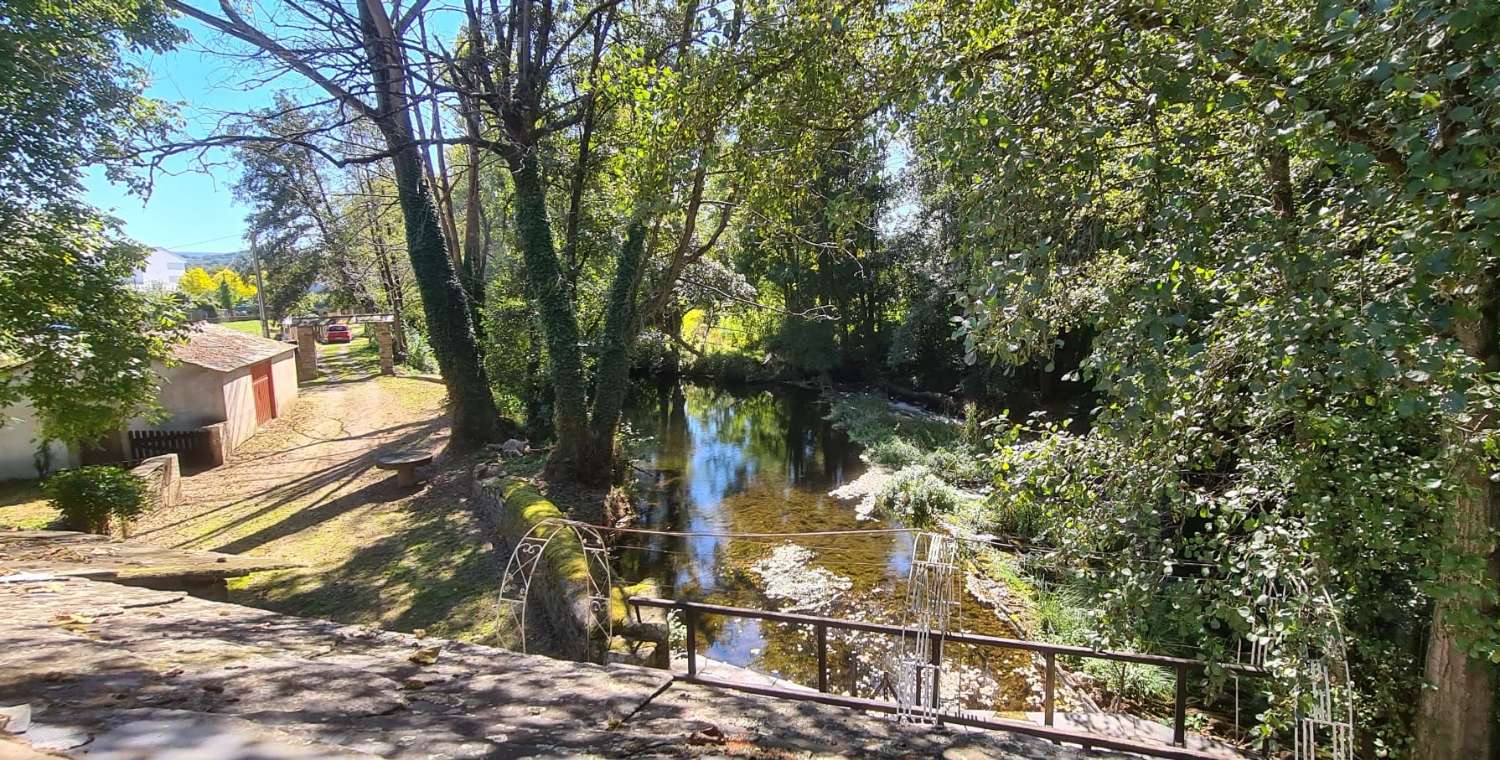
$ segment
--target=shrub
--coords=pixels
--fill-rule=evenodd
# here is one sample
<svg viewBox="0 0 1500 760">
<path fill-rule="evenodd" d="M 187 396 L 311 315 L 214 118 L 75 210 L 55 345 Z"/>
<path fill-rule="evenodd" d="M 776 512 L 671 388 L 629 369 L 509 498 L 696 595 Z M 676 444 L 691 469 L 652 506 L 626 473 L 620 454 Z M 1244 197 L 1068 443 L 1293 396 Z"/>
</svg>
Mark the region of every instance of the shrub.
<svg viewBox="0 0 1500 760">
<path fill-rule="evenodd" d="M 981 459 L 973 450 L 965 446 L 950 448 L 936 448 L 922 455 L 919 461 L 940 478 L 949 483 L 970 484 L 978 484 L 989 480 Z"/>
<path fill-rule="evenodd" d="M 707 378 L 729 384 L 762 381 L 770 379 L 770 374 L 762 364 L 752 355 L 736 351 L 723 351 L 710 353 L 697 358 L 688 369 L 687 374 L 697 377 Z"/>
<path fill-rule="evenodd" d="M 142 481 L 126 470 L 112 466 L 90 466 L 59 472 L 49 477 L 42 488 L 50 502 L 62 515 L 64 525 L 71 529 L 95 533 L 107 533 L 113 521 L 127 522 L 145 510 L 147 503 L 146 487 Z"/>
<path fill-rule="evenodd" d="M 893 436 L 878 441 L 866 450 L 866 457 L 873 463 L 894 470 L 898 470 L 909 465 L 920 463 L 923 458 L 922 451 L 914 444 L 904 438 Z"/>
<path fill-rule="evenodd" d="M 918 465 L 904 468 L 891 477 L 875 498 L 877 508 L 891 513 L 905 516 L 914 527 L 929 526 L 938 515 L 953 513 L 964 500 L 957 491 L 932 474 L 926 467 Z"/>
<path fill-rule="evenodd" d="M 405 364 L 415 370 L 426 373 L 436 371 L 437 367 L 435 357 L 430 346 L 423 336 L 414 329 L 407 328 L 407 355 Z"/>
</svg>

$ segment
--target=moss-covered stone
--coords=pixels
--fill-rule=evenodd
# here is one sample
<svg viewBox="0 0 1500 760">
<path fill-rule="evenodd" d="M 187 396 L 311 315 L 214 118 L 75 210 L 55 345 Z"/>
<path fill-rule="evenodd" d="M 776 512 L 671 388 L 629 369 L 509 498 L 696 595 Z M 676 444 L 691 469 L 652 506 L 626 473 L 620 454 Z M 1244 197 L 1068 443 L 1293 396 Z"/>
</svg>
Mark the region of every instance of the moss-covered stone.
<svg viewBox="0 0 1500 760">
<path fill-rule="evenodd" d="M 507 557 L 528 534 L 546 541 L 542 555 L 531 575 L 531 583 L 525 604 L 527 650 L 570 659 L 588 659 L 597 643 L 590 636 L 594 613 L 590 604 L 590 572 L 583 546 L 571 528 L 547 521 L 566 519 L 566 515 L 531 484 L 523 479 L 503 476 L 496 478 L 476 478 L 474 485 L 476 508 L 497 534 L 497 545 Z"/>
</svg>

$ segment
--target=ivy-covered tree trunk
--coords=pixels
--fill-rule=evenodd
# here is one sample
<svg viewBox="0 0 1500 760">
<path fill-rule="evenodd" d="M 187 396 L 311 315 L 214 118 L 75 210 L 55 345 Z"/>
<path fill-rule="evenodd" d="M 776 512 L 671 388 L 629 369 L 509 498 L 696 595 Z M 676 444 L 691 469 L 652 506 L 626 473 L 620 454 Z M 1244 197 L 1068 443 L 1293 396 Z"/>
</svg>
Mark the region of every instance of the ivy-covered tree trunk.
<svg viewBox="0 0 1500 760">
<path fill-rule="evenodd" d="M 579 468 L 579 478 L 584 482 L 596 485 L 606 484 L 611 471 L 615 434 L 628 389 L 630 349 L 634 341 L 638 290 L 642 277 L 646 232 L 646 225 L 637 219 L 630 225 L 617 258 L 617 266 L 607 301 L 602 343 L 595 376 L 595 388 L 590 427 L 588 466 Z"/>
<path fill-rule="evenodd" d="M 414 146 L 399 150 L 393 143 L 396 186 L 405 224 L 408 251 L 420 293 L 429 333 L 428 338 L 448 391 L 455 442 L 461 446 L 471 446 L 491 440 L 495 433 L 498 417 L 482 362 L 465 291 L 452 265 L 432 197 L 423 180 L 419 157 Z"/>
<path fill-rule="evenodd" d="M 1492 620 L 1497 613 L 1492 598 L 1475 598 L 1468 590 L 1484 595 L 1500 584 L 1500 554 L 1496 553 L 1495 536 L 1500 527 L 1500 495 L 1490 478 L 1492 466 L 1477 441 L 1492 433 L 1500 422 L 1494 410 L 1482 410 L 1460 434 L 1469 439 L 1471 451 L 1463 478 L 1465 489 L 1456 504 L 1449 527 L 1453 550 L 1437 581 L 1450 592 L 1435 604 L 1425 663 L 1426 688 L 1422 689 L 1414 733 L 1416 760 L 1445 760 L 1449 758 L 1494 758 L 1496 676 L 1494 663 L 1470 655 L 1463 634 L 1465 616 L 1477 616 L 1480 621 Z M 1500 372 L 1500 300 L 1492 283 L 1482 287 L 1483 303 L 1480 318 L 1460 321 L 1455 331 L 1462 347 L 1482 365 L 1482 373 Z"/>
<path fill-rule="evenodd" d="M 398 37 L 381 3 L 365 0 L 358 5 L 366 55 L 380 108 L 371 113 L 391 153 L 396 190 L 403 216 L 409 256 L 421 297 L 430 343 L 448 391 L 454 443 L 462 448 L 492 440 L 499 420 L 484 369 L 465 291 L 455 271 L 431 191 L 423 176 L 424 158 L 413 132 L 405 81 L 406 71 Z"/>
<path fill-rule="evenodd" d="M 577 480 L 587 451 L 588 426 L 585 389 L 576 317 L 563 274 L 560 268 L 551 232 L 545 192 L 534 152 L 529 152 L 512 162 L 511 169 L 515 195 L 516 236 L 522 255 L 526 277 L 539 311 L 539 317 L 548 349 L 553 398 L 555 443 L 546 468 L 547 477 Z"/>
</svg>

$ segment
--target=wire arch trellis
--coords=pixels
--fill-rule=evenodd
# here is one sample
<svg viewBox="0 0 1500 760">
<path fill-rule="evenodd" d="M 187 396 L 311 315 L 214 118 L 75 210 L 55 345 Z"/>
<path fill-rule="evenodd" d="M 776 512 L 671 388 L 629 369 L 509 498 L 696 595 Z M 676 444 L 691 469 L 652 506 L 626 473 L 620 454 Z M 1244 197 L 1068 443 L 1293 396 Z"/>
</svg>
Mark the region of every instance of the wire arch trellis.
<svg viewBox="0 0 1500 760">
<path fill-rule="evenodd" d="M 582 549 L 587 573 L 586 601 L 588 612 L 587 636 L 590 640 L 597 636 L 605 643 L 600 659 L 607 659 L 608 644 L 613 637 L 612 617 L 610 613 L 610 595 L 614 586 L 609 559 L 609 551 L 598 526 L 556 518 L 548 518 L 537 523 L 518 541 L 512 551 L 500 584 L 497 615 L 497 630 L 503 630 L 503 622 L 508 618 L 519 635 L 522 653 L 528 651 L 527 611 L 535 573 L 550 546 L 558 539 L 576 541 Z M 594 647 L 586 647 L 588 659 L 592 659 Z"/>
</svg>

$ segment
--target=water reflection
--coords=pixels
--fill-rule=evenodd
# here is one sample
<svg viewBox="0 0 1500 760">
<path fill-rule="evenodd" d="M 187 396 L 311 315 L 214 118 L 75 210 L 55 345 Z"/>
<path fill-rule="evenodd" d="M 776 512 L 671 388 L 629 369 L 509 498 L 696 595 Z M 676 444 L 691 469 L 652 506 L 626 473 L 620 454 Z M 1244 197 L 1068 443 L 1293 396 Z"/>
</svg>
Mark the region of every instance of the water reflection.
<svg viewBox="0 0 1500 760">
<path fill-rule="evenodd" d="M 637 453 L 638 478 L 647 503 L 640 524 L 658 529 L 702 533 L 793 533 L 850 530 L 860 534 L 798 539 L 797 544 L 813 552 L 809 563 L 848 580 L 849 588 L 810 613 L 898 624 L 903 622 L 904 584 L 911 560 L 911 535 L 873 530 L 900 526 L 881 520 L 857 521 L 852 506 L 828 496 L 828 492 L 861 475 L 865 467 L 854 444 L 826 420 L 828 409 L 815 392 L 792 388 L 740 391 L 689 385 L 640 388 L 626 414 L 631 429 L 650 438 Z M 687 537 L 632 536 L 616 549 L 621 573 L 627 580 L 655 579 L 663 596 L 769 609 L 796 608 L 787 599 L 770 597 L 756 565 L 789 540 L 782 538 L 729 538 L 720 534 Z M 712 659 L 809 684 L 815 683 L 812 632 L 799 627 L 705 617 L 702 652 Z M 830 633 L 832 681 L 838 691 L 872 697 L 882 654 L 893 644 L 879 636 Z M 1004 635 L 991 614 L 966 621 L 962 628 Z"/>
</svg>

